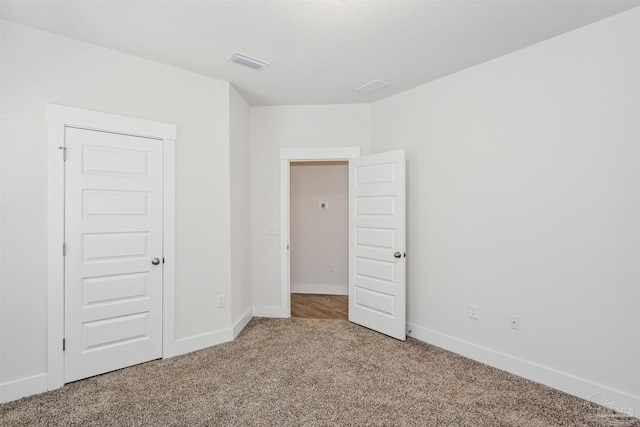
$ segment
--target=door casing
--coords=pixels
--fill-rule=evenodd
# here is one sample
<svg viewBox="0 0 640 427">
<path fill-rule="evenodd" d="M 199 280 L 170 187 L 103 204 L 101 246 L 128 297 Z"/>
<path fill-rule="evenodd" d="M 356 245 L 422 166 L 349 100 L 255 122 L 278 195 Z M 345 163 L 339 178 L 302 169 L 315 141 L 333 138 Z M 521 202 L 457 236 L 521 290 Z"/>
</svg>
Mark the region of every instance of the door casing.
<svg viewBox="0 0 640 427">
<path fill-rule="evenodd" d="M 335 147 L 333 148 L 310 148 L 288 149 L 280 149 L 281 172 L 280 205 L 280 238 L 281 282 L 280 311 L 277 315 L 273 313 L 275 317 L 289 318 L 291 316 L 290 301 L 290 252 L 289 248 L 290 242 L 290 162 L 345 161 L 360 156 L 360 147 Z"/>
<path fill-rule="evenodd" d="M 48 104 L 46 113 L 48 148 L 48 172 L 47 235 L 48 239 L 47 254 L 47 389 L 52 390 L 64 386 L 64 354 L 63 349 L 64 327 L 64 263 L 63 254 L 65 213 L 64 212 L 64 165 L 65 127 L 73 127 L 159 139 L 163 145 L 163 256 L 165 260 L 162 279 L 163 293 L 163 358 L 176 354 L 174 347 L 175 255 L 175 145 L 177 130 L 175 125 L 53 104 Z"/>
</svg>

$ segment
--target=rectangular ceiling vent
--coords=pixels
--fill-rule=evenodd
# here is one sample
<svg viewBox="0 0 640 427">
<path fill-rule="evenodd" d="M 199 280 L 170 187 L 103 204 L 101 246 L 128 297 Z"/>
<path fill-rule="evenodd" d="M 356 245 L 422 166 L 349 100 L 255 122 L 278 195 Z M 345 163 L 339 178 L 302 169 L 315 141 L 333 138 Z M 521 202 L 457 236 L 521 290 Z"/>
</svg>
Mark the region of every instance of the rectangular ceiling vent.
<svg viewBox="0 0 640 427">
<path fill-rule="evenodd" d="M 377 91 L 386 87 L 390 84 L 386 82 L 381 80 L 375 80 L 373 81 L 368 83 L 355 89 L 354 90 L 354 91 L 362 93 L 367 94 Z"/>
<path fill-rule="evenodd" d="M 268 62 L 261 60 L 236 52 L 228 59 L 232 62 L 249 67 L 250 68 L 260 71 L 267 67 L 269 64 Z"/>
</svg>

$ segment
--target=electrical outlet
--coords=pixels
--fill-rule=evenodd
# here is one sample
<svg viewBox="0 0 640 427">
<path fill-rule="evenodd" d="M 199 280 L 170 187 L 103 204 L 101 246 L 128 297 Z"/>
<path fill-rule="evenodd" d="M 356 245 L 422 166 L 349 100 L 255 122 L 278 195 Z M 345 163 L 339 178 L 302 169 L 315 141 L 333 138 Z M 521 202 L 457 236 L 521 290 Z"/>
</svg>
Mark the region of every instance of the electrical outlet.
<svg viewBox="0 0 640 427">
<path fill-rule="evenodd" d="M 225 307 L 226 304 L 225 299 L 225 295 L 219 295 L 218 298 L 218 308 L 222 308 Z"/>
<path fill-rule="evenodd" d="M 472 319 L 478 320 L 478 306 L 474 304 L 469 304 L 468 309 L 468 317 Z"/>
<path fill-rule="evenodd" d="M 520 317 L 517 315 L 512 315 L 514 314 L 510 315 L 509 316 L 509 326 L 511 329 L 518 330 L 520 329 Z"/>
</svg>

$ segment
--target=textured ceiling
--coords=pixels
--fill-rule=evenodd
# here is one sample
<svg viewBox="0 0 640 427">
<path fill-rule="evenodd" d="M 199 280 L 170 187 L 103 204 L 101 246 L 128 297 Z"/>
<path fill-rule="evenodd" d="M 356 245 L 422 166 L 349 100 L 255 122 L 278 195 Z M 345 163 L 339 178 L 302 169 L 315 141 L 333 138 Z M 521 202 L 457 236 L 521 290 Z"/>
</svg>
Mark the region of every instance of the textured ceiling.
<svg viewBox="0 0 640 427">
<path fill-rule="evenodd" d="M 3 18 L 73 38 L 231 82 L 251 105 L 323 104 L 371 102 L 411 88 L 639 5 L 640 0 L 343 0 L 293 1 L 289 0 L 233 1 L 154 0 L 102 1 L 23 1 L 1 0 L 0 14 Z M 267 61 L 272 65 L 259 72 L 232 63 L 227 60 L 235 50 Z M 375 79 L 385 80 L 390 86 L 370 94 L 357 93 L 353 89 Z"/>
</svg>

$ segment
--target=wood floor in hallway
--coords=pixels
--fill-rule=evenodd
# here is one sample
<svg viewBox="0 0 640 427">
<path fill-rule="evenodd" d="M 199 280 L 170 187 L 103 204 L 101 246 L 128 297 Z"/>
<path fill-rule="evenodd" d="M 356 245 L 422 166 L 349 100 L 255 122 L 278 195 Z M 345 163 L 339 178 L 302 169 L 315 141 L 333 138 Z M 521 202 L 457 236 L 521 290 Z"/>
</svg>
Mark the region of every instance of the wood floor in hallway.
<svg viewBox="0 0 640 427">
<path fill-rule="evenodd" d="M 343 319 L 348 320 L 348 295 L 303 294 L 291 293 L 291 316 L 301 318 L 330 319 Z"/>
</svg>

